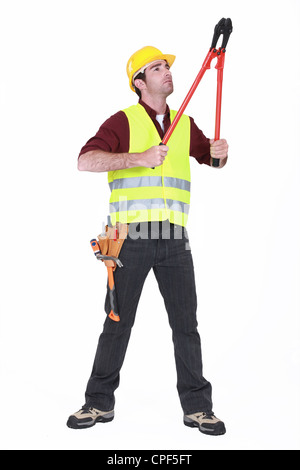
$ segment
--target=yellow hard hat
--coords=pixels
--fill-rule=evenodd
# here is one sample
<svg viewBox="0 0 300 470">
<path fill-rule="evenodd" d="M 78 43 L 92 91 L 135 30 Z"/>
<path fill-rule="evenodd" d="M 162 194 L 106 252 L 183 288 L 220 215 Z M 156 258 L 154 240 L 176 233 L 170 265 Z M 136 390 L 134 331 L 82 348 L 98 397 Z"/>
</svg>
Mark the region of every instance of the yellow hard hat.
<svg viewBox="0 0 300 470">
<path fill-rule="evenodd" d="M 135 92 L 133 82 L 134 77 L 139 71 L 147 66 L 151 63 L 157 60 L 163 60 L 167 61 L 168 65 L 171 67 L 175 60 L 176 56 L 168 54 L 164 54 L 158 49 L 154 47 L 150 46 L 146 46 L 139 50 L 134 53 L 130 58 L 127 63 L 127 73 L 129 80 L 129 87 Z"/>
</svg>

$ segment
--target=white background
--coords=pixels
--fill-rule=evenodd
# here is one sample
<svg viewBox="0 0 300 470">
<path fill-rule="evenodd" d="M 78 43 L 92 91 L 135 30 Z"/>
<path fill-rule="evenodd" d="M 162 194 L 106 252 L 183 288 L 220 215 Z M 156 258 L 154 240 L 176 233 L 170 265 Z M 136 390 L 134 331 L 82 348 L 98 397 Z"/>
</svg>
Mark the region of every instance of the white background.
<svg viewBox="0 0 300 470">
<path fill-rule="evenodd" d="M 1 166 L 0 170 L 1 210 L 1 344 L 1 449 L 195 449 L 216 450 L 299 449 L 299 45 L 299 2 L 291 0 L 230 1 L 154 0 L 140 3 L 66 0 L 39 1 L 1 0 L 0 18 L 1 52 Z M 105 315 L 103 309 L 106 280 L 105 268 L 95 261 L 88 241 L 99 234 L 107 214 L 109 192 L 105 175 L 78 172 L 76 164 L 80 149 L 110 115 L 138 101 L 127 83 L 126 64 L 131 53 L 147 44 L 178 56 L 172 68 L 176 90 L 169 100 L 171 108 L 178 108 L 195 78 L 209 49 L 215 24 L 223 17 L 231 17 L 234 29 L 227 50 L 224 77 L 221 134 L 230 143 L 230 158 L 225 170 L 216 170 L 193 163 L 192 206 L 188 226 L 197 279 L 199 328 L 203 345 L 204 375 L 212 382 L 215 414 L 226 422 L 227 435 L 212 439 L 184 426 L 177 391 L 171 334 L 163 304 L 153 274 L 146 281 L 116 397 L 116 416 L 113 422 L 80 432 L 68 429 L 65 424 L 69 415 L 84 404 L 84 393 Z M 214 132 L 216 69 L 207 72 L 186 111 L 209 138 Z"/>
</svg>

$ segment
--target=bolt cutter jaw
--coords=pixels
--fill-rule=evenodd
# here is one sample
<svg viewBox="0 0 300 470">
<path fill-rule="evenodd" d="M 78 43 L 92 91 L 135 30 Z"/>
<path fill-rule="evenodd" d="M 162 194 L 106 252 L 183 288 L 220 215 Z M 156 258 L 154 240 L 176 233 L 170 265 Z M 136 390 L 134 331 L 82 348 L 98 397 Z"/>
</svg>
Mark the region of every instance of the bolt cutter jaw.
<svg viewBox="0 0 300 470">
<path fill-rule="evenodd" d="M 230 36 L 233 30 L 232 22 L 230 18 L 227 18 L 225 21 L 223 32 L 223 41 L 221 47 L 222 51 L 224 48 L 224 53 Z"/>
<path fill-rule="evenodd" d="M 233 29 L 232 24 L 232 22 L 230 18 L 224 19 L 226 18 L 222 18 L 215 27 L 211 46 L 210 50 L 215 49 L 216 49 L 217 43 L 221 35 L 223 34 L 223 40 L 220 49 L 225 51 L 230 35 L 231 34 Z"/>
</svg>

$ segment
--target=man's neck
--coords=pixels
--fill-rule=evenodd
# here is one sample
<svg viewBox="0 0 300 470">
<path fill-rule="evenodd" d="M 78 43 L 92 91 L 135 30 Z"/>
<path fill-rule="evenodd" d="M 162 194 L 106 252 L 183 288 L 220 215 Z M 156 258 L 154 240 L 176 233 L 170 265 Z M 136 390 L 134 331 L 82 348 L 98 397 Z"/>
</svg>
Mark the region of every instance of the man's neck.
<svg viewBox="0 0 300 470">
<path fill-rule="evenodd" d="M 155 110 L 157 114 L 161 115 L 166 113 L 167 106 L 166 99 L 165 97 L 156 97 L 146 96 L 142 96 L 142 101 L 154 110 Z"/>
</svg>

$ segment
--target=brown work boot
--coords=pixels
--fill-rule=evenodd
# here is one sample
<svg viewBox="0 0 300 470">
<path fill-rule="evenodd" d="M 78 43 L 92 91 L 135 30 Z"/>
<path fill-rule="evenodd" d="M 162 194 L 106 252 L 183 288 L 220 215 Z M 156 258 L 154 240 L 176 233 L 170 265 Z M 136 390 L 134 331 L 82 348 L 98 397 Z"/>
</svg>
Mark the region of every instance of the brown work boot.
<svg viewBox="0 0 300 470">
<path fill-rule="evenodd" d="M 225 424 L 220 420 L 211 412 L 199 412 L 189 415 L 184 415 L 184 423 L 186 426 L 199 428 L 199 431 L 205 434 L 212 435 L 222 435 L 226 433 Z"/>
<path fill-rule="evenodd" d="M 95 425 L 96 423 L 101 422 L 103 423 L 112 421 L 114 418 L 114 410 L 107 412 L 101 411 L 95 408 L 84 405 L 82 409 L 70 416 L 67 422 L 67 427 L 74 429 L 82 429 L 91 427 Z"/>
</svg>

